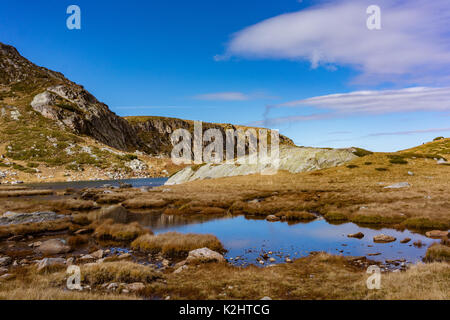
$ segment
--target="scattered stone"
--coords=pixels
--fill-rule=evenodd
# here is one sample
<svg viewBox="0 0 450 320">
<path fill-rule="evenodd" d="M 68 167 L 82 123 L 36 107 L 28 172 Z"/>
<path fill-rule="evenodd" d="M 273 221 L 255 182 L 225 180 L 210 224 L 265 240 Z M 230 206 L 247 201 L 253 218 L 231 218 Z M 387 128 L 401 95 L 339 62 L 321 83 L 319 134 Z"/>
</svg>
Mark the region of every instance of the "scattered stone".
<svg viewBox="0 0 450 320">
<path fill-rule="evenodd" d="M 413 176 L 414 176 L 414 173 L 412 171 L 408 171 L 408 175 Z"/>
<path fill-rule="evenodd" d="M 361 232 L 357 232 L 359 233 L 352 234 L 348 234 L 348 237 L 351 238 L 355 238 L 360 239 L 364 238 L 364 234 Z"/>
<path fill-rule="evenodd" d="M 183 265 L 181 266 L 174 271 L 173 273 L 177 274 L 183 271 L 184 270 L 188 269 L 188 266 L 187 265 Z"/>
<path fill-rule="evenodd" d="M 271 300 L 273 299 L 267 296 L 264 297 L 259 300 Z"/>
<path fill-rule="evenodd" d="M 15 278 L 15 275 L 6 273 L 7 274 L 5 274 L 1 276 L 0 275 L 0 280 L 4 280 L 7 281 Z"/>
<path fill-rule="evenodd" d="M 401 183 L 397 183 L 384 187 L 386 189 L 395 189 L 406 188 L 412 186 L 407 182 L 399 182 Z"/>
<path fill-rule="evenodd" d="M 64 215 L 59 215 L 54 212 L 43 212 L 25 213 L 5 212 L 0 218 L 0 225 L 24 224 L 25 223 L 39 223 L 47 221 L 51 221 L 68 218 Z"/>
<path fill-rule="evenodd" d="M 447 231 L 434 230 L 432 231 L 426 232 L 426 236 L 430 238 L 443 238 L 448 236 L 449 234 L 449 232 Z"/>
<path fill-rule="evenodd" d="M 66 253 L 70 251 L 71 250 L 70 246 L 66 245 L 62 240 L 58 239 L 52 239 L 44 242 L 36 249 L 41 253 L 45 255 L 52 255 Z"/>
<path fill-rule="evenodd" d="M 98 259 L 99 259 L 103 258 L 104 254 L 104 251 L 101 249 L 98 250 L 90 254 L 93 258 Z"/>
<path fill-rule="evenodd" d="M 131 258 L 131 254 L 127 253 L 124 253 L 118 256 L 119 261 L 120 260 L 123 260 Z"/>
<path fill-rule="evenodd" d="M 367 256 L 377 256 L 382 254 L 378 252 L 379 253 L 368 253 Z"/>
<path fill-rule="evenodd" d="M 39 245 L 42 245 L 42 242 L 41 241 L 37 241 L 37 242 L 32 243 L 27 246 L 34 248 L 41 246 Z"/>
<path fill-rule="evenodd" d="M 79 260 L 86 261 L 94 260 L 94 257 L 92 255 L 88 254 L 84 255 L 82 255 L 79 259 Z"/>
<path fill-rule="evenodd" d="M 292 263 L 293 261 L 288 257 L 286 257 L 285 260 L 286 263 Z"/>
<path fill-rule="evenodd" d="M 276 259 L 272 257 L 268 260 L 273 263 L 274 262 L 276 262 Z"/>
<path fill-rule="evenodd" d="M 0 267 L 10 266 L 9 265 L 11 264 L 12 260 L 10 257 L 6 256 L 2 257 L 0 257 Z"/>
<path fill-rule="evenodd" d="M 109 284 L 108 284 L 106 288 L 108 290 L 114 291 L 118 289 L 119 285 L 119 284 L 114 282 Z"/>
<path fill-rule="evenodd" d="M 406 238 L 402 240 L 401 239 L 400 243 L 405 244 L 411 241 L 411 238 Z"/>
<path fill-rule="evenodd" d="M 199 263 L 216 262 L 225 262 L 225 258 L 219 253 L 209 249 L 210 248 L 200 248 L 202 249 L 198 249 L 190 251 L 187 259 L 186 260 L 187 263 L 196 263 L 201 262 Z"/>
<path fill-rule="evenodd" d="M 38 264 L 37 270 L 38 272 L 52 266 L 60 265 L 64 265 L 66 264 L 66 260 L 63 258 L 45 258 L 41 260 L 40 260 Z"/>
<path fill-rule="evenodd" d="M 394 237 L 382 234 L 378 235 L 373 237 L 373 241 L 377 243 L 387 243 L 396 241 L 396 238 Z"/>
<path fill-rule="evenodd" d="M 144 283 L 140 282 L 136 282 L 136 283 L 127 284 L 125 288 L 131 292 L 136 292 L 145 289 L 145 287 Z"/>
<path fill-rule="evenodd" d="M 270 215 L 266 217 L 266 220 L 270 222 L 273 222 L 281 220 L 279 219 L 280 218 L 274 215 Z"/>
</svg>

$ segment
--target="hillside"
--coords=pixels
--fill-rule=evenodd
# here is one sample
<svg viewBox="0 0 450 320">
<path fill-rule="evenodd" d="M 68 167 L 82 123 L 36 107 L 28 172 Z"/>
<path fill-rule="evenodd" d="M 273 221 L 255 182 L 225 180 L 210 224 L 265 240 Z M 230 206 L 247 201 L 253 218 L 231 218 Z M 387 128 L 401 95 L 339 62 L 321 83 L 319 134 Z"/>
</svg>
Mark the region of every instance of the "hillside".
<svg viewBox="0 0 450 320">
<path fill-rule="evenodd" d="M 0 43 L 0 151 L 2 172 L 0 176 L 3 182 L 53 180 L 113 179 L 130 177 L 165 176 L 180 168 L 173 165 L 168 158 L 172 147 L 169 134 L 179 128 L 184 128 L 192 131 L 193 121 L 160 117 L 133 117 L 123 118 L 118 116 L 81 86 L 65 78 L 63 74 L 37 66 L 20 55 L 14 47 Z M 219 128 L 223 133 L 226 128 L 239 128 L 233 125 L 203 123 L 204 130 L 211 128 Z M 280 136 L 281 143 L 293 144 L 289 138 Z"/>
</svg>

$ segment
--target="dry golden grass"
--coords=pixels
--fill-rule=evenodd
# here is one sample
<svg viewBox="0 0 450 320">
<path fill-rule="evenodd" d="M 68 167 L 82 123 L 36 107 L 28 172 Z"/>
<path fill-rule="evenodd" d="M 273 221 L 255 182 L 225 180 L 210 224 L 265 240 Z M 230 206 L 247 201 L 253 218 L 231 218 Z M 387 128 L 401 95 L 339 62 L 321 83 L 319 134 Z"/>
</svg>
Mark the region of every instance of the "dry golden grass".
<svg viewBox="0 0 450 320">
<path fill-rule="evenodd" d="M 157 199 L 147 198 L 138 197 L 138 198 L 128 200 L 122 203 L 123 206 L 130 209 L 134 209 L 153 208 L 159 208 L 163 207 L 167 205 L 167 202 L 161 199 Z"/>
<path fill-rule="evenodd" d="M 303 211 L 283 211 L 276 214 L 276 216 L 277 216 L 290 221 L 308 221 L 313 220 L 317 218 L 317 216 L 309 212 Z"/>
<path fill-rule="evenodd" d="M 161 253 L 167 256 L 174 257 L 180 257 L 185 256 L 192 250 L 205 247 L 215 251 L 223 252 L 224 250 L 223 246 L 219 240 L 214 235 L 202 234 L 183 234 L 175 232 L 169 232 L 164 234 L 152 235 L 143 235 L 132 242 L 131 246 L 133 249 L 148 253 Z"/>
<path fill-rule="evenodd" d="M 428 261 L 435 261 L 450 262 L 450 246 L 437 243 L 432 244 L 427 250 L 425 259 Z"/>
<path fill-rule="evenodd" d="M 86 290 L 80 292 L 76 291 L 67 290 L 66 283 L 68 275 L 65 273 L 65 269 L 58 272 L 47 273 L 39 274 L 34 267 L 30 267 L 21 269 L 15 271 L 15 279 L 7 281 L 0 281 L 0 300 L 88 300 L 122 300 L 139 299 L 139 297 L 133 294 L 121 295 L 109 292 L 93 292 Z"/>
<path fill-rule="evenodd" d="M 139 223 L 135 222 L 128 224 L 124 224 L 116 223 L 111 219 L 107 219 L 109 220 L 102 221 L 101 224 L 96 227 L 93 236 L 98 239 L 103 240 L 108 240 L 126 242 L 130 242 L 139 237 L 145 234 L 152 233 L 149 229 L 143 228 Z"/>
<path fill-rule="evenodd" d="M 403 273 L 397 273 L 381 274 L 381 290 L 367 290 L 366 281 L 368 277 L 365 271 L 351 265 L 346 258 L 321 253 L 294 261 L 294 263 L 262 268 L 252 266 L 245 268 L 238 268 L 223 264 L 213 264 L 203 265 L 198 268 L 190 268 L 177 274 L 166 274 L 167 284 L 153 283 L 147 289 L 147 295 L 151 297 L 162 297 L 170 295 L 172 299 L 260 299 L 266 295 L 274 299 L 290 299 L 294 300 L 321 299 L 450 299 L 450 293 L 448 289 L 450 282 L 450 264 L 436 263 L 416 266 Z"/>
<path fill-rule="evenodd" d="M 157 279 L 161 278 L 161 275 L 152 269 L 152 268 L 135 263 L 122 261 L 117 262 L 107 262 L 93 265 L 83 266 L 81 270 L 83 284 L 84 282 L 92 286 L 99 285 L 110 282 L 129 283 L 140 282 L 144 283 L 149 283 Z"/>
<path fill-rule="evenodd" d="M 70 228 L 76 228 L 70 221 L 66 220 L 57 220 L 55 221 L 50 221 L 38 223 L 30 223 L 13 225 L 5 226 L 0 226 L 0 239 L 7 238 L 12 236 L 23 235 L 21 236 L 30 235 L 46 232 L 53 232 L 66 230 Z"/>
</svg>

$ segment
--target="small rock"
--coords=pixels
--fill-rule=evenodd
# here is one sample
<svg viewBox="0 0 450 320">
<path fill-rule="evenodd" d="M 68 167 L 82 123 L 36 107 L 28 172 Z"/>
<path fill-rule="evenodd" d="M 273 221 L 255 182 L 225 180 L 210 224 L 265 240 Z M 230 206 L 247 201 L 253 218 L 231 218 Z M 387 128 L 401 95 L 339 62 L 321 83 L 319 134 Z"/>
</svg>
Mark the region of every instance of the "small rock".
<svg viewBox="0 0 450 320">
<path fill-rule="evenodd" d="M 406 188 L 412 186 L 407 182 L 399 182 L 401 183 L 396 183 L 392 185 L 384 187 L 386 189 L 395 189 Z"/>
<path fill-rule="evenodd" d="M 449 234 L 449 232 L 447 231 L 434 230 L 432 231 L 426 232 L 426 236 L 430 238 L 443 238 L 448 236 Z"/>
<path fill-rule="evenodd" d="M 82 256 L 78 259 L 84 261 L 94 260 L 94 257 L 92 255 L 88 254 Z"/>
<path fill-rule="evenodd" d="M 58 265 L 62 265 L 66 264 L 66 260 L 62 258 L 43 258 L 38 264 L 37 270 L 38 272 L 49 267 Z"/>
<path fill-rule="evenodd" d="M 0 275 L 6 274 L 8 271 L 8 269 L 3 267 L 0 267 Z"/>
<path fill-rule="evenodd" d="M 396 238 L 394 237 L 382 234 L 378 235 L 373 237 L 373 241 L 377 243 L 387 243 L 396 241 Z"/>
<path fill-rule="evenodd" d="M 126 289 L 130 291 L 131 292 L 136 292 L 145 289 L 145 287 L 144 283 L 140 282 L 135 282 L 137 283 L 133 283 L 126 285 Z"/>
<path fill-rule="evenodd" d="M 0 257 L 0 267 L 4 267 L 10 265 L 12 263 L 12 259 L 10 257 L 6 256 L 2 257 Z"/>
<path fill-rule="evenodd" d="M 200 248 L 202 249 L 198 249 L 190 251 L 187 259 L 186 260 L 187 263 L 195 263 L 199 262 L 203 263 L 208 262 L 225 262 L 225 258 L 219 253 L 209 249 L 210 248 Z"/>
<path fill-rule="evenodd" d="M 90 254 L 93 258 L 98 259 L 99 259 L 103 258 L 104 254 L 104 251 L 101 249 L 98 250 Z"/>
<path fill-rule="evenodd" d="M 5 274 L 1 276 L 0 275 L 0 280 L 10 280 L 15 278 L 15 275 L 6 273 L 7 274 Z"/>
<path fill-rule="evenodd" d="M 131 254 L 127 253 L 125 253 L 120 255 L 119 254 L 118 259 L 123 260 L 131 258 Z"/>
<path fill-rule="evenodd" d="M 408 175 L 413 176 L 414 176 L 414 173 L 412 171 L 408 171 Z"/>
<path fill-rule="evenodd" d="M 288 257 L 286 257 L 285 260 L 286 263 L 292 263 L 292 260 Z"/>
<path fill-rule="evenodd" d="M 382 254 L 378 252 L 379 253 L 368 253 L 367 256 L 377 256 Z"/>
<path fill-rule="evenodd" d="M 268 260 L 273 263 L 274 262 L 276 262 L 276 259 L 272 257 Z"/>
<path fill-rule="evenodd" d="M 357 232 L 359 233 L 352 234 L 348 234 L 348 237 L 351 238 L 356 238 L 360 239 L 364 238 L 364 234 L 361 232 Z"/>
<path fill-rule="evenodd" d="M 264 297 L 259 300 L 271 300 L 273 299 L 267 296 Z"/>
<path fill-rule="evenodd" d="M 118 283 L 113 283 L 115 282 L 108 284 L 106 288 L 108 290 L 113 290 L 111 291 L 117 290 L 118 286 L 119 286 Z"/>
<path fill-rule="evenodd" d="M 70 251 L 71 250 L 70 246 L 66 245 L 62 240 L 58 239 L 52 239 L 44 242 L 36 249 L 41 253 L 47 255 L 53 255 L 57 254 L 66 253 Z"/>
<path fill-rule="evenodd" d="M 405 244 L 411 241 L 411 238 L 406 238 L 402 240 L 401 239 L 400 243 Z"/>
<path fill-rule="evenodd" d="M 270 215 L 266 217 L 266 220 L 270 222 L 273 222 L 281 220 L 279 219 L 280 218 L 274 215 Z"/>
<path fill-rule="evenodd" d="M 77 236 L 78 235 L 89 233 L 89 230 L 87 229 L 80 229 L 74 232 Z"/>
</svg>

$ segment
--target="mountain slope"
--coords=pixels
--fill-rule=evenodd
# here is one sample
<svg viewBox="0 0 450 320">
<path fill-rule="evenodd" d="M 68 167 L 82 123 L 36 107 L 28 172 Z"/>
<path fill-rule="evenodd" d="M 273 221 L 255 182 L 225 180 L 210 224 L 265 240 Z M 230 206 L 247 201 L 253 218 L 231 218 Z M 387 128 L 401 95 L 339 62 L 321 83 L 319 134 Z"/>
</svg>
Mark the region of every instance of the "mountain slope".
<svg viewBox="0 0 450 320">
<path fill-rule="evenodd" d="M 170 133 L 180 128 L 193 131 L 193 121 L 159 117 L 135 117 L 123 118 L 110 111 L 107 105 L 99 101 L 81 86 L 65 78 L 63 74 L 36 65 L 21 56 L 14 47 L 0 43 L 0 154 L 4 158 L 0 162 L 0 166 L 29 174 L 39 173 L 45 167 L 59 167 L 66 171 L 78 171 L 93 167 L 99 170 L 111 172 L 107 177 L 126 177 L 133 173 L 136 167 L 140 167 L 144 173 L 147 167 L 153 167 L 161 165 L 159 160 L 148 162 L 153 157 L 168 157 L 172 148 Z M 223 132 L 228 128 L 239 128 L 233 125 L 203 123 L 203 129 L 218 128 Z M 280 135 L 280 143 L 293 144 L 290 139 Z M 171 171 L 166 162 L 160 171 Z M 153 174 L 159 174 L 157 169 Z M 147 162 L 143 164 L 135 161 Z"/>
</svg>

